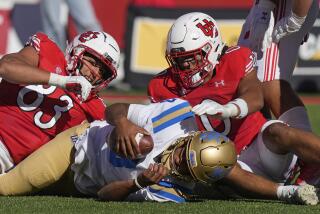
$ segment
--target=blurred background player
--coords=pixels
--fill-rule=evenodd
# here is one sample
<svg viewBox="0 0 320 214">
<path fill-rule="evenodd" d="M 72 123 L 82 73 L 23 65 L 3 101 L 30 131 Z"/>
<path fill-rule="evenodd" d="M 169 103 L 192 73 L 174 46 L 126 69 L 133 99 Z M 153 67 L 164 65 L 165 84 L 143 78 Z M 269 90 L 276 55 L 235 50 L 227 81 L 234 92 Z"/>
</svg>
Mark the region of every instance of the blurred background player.
<svg viewBox="0 0 320 214">
<path fill-rule="evenodd" d="M 305 106 L 290 84 L 292 76 L 297 60 L 299 47 L 308 37 L 308 33 L 311 29 L 317 17 L 319 11 L 318 0 L 257 0 L 248 15 L 242 29 L 238 44 L 246 46 L 257 52 L 258 56 L 258 61 L 257 66 L 258 77 L 262 82 L 262 86 L 264 97 L 266 107 L 271 110 L 272 114 L 276 117 L 293 127 L 300 128 L 306 131 L 312 131 Z M 311 170 L 311 174 L 315 174 L 315 170 Z"/>
<path fill-rule="evenodd" d="M 4 173 L 18 163 L 35 150 L 56 136 L 60 132 L 85 121 L 104 119 L 105 103 L 98 97 L 97 93 L 100 89 L 104 88 L 116 77 L 119 64 L 120 51 L 116 41 L 107 32 L 89 31 L 79 35 L 69 44 L 65 55 L 52 40 L 42 33 L 38 33 L 32 36 L 23 49 L 16 53 L 5 55 L 0 61 L 0 76 L 3 78 L 0 85 L 0 173 Z"/>
<path fill-rule="evenodd" d="M 316 0 L 281 0 L 277 1 L 269 0 L 260 0 L 255 3 L 250 12 L 243 27 L 238 44 L 249 47 L 258 54 L 258 61 L 257 66 L 258 77 L 262 82 L 265 104 L 271 111 L 275 117 L 280 119 L 294 127 L 300 128 L 311 131 L 310 125 L 304 105 L 298 96 L 291 87 L 290 83 L 298 55 L 298 51 L 300 46 L 306 37 L 317 17 L 319 8 Z"/>
<path fill-rule="evenodd" d="M 63 3 L 67 4 L 68 11 L 71 16 L 72 17 L 76 27 L 77 33 L 81 34 L 80 33 L 91 30 L 92 31 L 101 31 L 102 29 L 100 24 L 95 14 L 95 11 L 92 5 L 91 0 L 40 0 L 41 20 L 43 25 L 43 29 L 46 34 L 55 41 L 62 50 L 65 50 L 66 46 L 67 36 L 67 26 L 61 20 L 61 8 Z"/>
</svg>

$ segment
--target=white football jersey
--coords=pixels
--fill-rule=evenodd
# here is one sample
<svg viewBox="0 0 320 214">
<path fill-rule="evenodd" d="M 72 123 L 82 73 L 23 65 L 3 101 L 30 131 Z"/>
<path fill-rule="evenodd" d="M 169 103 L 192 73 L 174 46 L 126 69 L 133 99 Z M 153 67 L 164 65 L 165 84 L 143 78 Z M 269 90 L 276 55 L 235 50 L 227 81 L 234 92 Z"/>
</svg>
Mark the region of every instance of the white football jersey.
<svg viewBox="0 0 320 214">
<path fill-rule="evenodd" d="M 100 121 L 96 121 L 92 123 L 85 133 L 75 144 L 76 151 L 74 164 L 72 165 L 72 169 L 75 173 L 75 184 L 79 191 L 85 194 L 96 196 L 97 192 L 105 185 L 114 181 L 133 179 L 144 170 L 152 163 L 154 163 L 154 158 L 164 151 L 178 138 L 187 135 L 189 132 L 198 130 L 194 115 L 191 111 L 191 106 L 187 101 L 179 99 L 170 99 L 159 103 L 155 103 L 147 105 L 131 104 L 128 113 L 128 119 L 134 123 L 150 132 L 154 142 L 154 148 L 145 158 L 139 161 L 130 160 L 119 156 L 112 151 L 108 146 L 108 139 L 114 127 L 106 122 Z M 142 199 L 163 201 L 166 200 L 155 196 L 147 188 L 132 195 L 131 199 L 136 200 Z"/>
</svg>

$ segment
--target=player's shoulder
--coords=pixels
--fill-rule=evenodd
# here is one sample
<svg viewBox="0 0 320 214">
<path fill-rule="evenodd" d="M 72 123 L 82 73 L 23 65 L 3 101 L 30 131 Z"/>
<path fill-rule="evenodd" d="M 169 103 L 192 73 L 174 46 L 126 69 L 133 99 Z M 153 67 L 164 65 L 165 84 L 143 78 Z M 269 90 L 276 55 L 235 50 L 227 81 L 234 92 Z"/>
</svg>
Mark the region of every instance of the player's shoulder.
<svg viewBox="0 0 320 214">
<path fill-rule="evenodd" d="M 225 52 L 224 56 L 227 57 L 241 57 L 246 56 L 251 54 L 252 52 L 249 48 L 242 46 L 230 46 Z"/>
<path fill-rule="evenodd" d="M 256 63 L 256 54 L 250 49 L 246 47 L 240 46 L 232 46 L 227 49 L 223 55 L 220 60 L 221 60 L 222 64 L 227 64 L 227 67 L 232 68 L 235 70 L 243 69 L 248 70 L 252 69 L 253 65 L 254 67 Z"/>
<path fill-rule="evenodd" d="M 55 42 L 51 39 L 45 33 L 41 32 L 38 32 L 31 36 L 30 36 L 25 45 L 25 46 L 29 46 L 33 47 L 38 51 L 40 51 L 41 48 L 45 46 L 60 50 L 57 46 Z"/>
<path fill-rule="evenodd" d="M 150 83 L 154 83 L 158 82 L 163 81 L 167 78 L 171 76 L 170 71 L 169 69 L 166 69 L 158 73 L 151 79 L 149 84 L 150 86 Z"/>
<path fill-rule="evenodd" d="M 153 96 L 153 95 L 158 93 L 161 89 L 162 90 L 165 84 L 165 82 L 167 82 L 171 75 L 168 69 L 166 69 L 157 74 L 149 81 L 148 86 L 148 92 L 149 96 Z"/>
</svg>

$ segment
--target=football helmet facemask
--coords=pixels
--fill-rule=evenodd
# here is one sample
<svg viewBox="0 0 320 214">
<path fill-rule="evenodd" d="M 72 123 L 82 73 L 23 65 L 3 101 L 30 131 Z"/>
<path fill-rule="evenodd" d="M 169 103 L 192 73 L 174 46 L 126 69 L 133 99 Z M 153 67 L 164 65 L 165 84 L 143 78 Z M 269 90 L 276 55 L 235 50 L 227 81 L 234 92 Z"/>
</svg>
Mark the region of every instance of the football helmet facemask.
<svg viewBox="0 0 320 214">
<path fill-rule="evenodd" d="M 114 38 L 110 35 L 104 32 L 94 31 L 88 31 L 78 35 L 67 45 L 66 52 L 67 70 L 70 75 L 81 75 L 80 70 L 83 64 L 83 56 L 86 54 L 92 57 L 93 56 L 101 65 L 100 73 L 103 79 L 103 80 L 93 86 L 93 91 L 96 92 L 104 88 L 117 76 L 117 72 L 119 67 L 120 59 L 120 50 L 118 45 Z M 96 75 L 92 70 L 91 72 Z"/>
<path fill-rule="evenodd" d="M 200 85 L 208 75 L 215 67 L 219 63 L 218 59 L 222 52 L 224 45 L 216 21 L 210 16 L 206 14 L 198 12 L 192 12 L 184 15 L 178 18 L 173 24 L 168 33 L 167 39 L 166 58 L 170 66 L 172 66 L 172 71 L 184 89 L 191 89 Z"/>
</svg>

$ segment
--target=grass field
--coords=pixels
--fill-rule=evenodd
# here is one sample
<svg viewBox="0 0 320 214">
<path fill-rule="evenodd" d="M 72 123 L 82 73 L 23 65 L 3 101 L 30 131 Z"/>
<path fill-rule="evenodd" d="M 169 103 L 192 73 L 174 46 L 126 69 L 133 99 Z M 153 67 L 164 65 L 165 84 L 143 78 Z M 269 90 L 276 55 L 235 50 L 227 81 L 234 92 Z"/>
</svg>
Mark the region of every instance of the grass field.
<svg viewBox="0 0 320 214">
<path fill-rule="evenodd" d="M 212 214 L 231 213 L 243 214 L 254 213 L 279 213 L 283 214 L 290 213 L 303 214 L 320 213 L 320 205 L 314 206 L 290 205 L 278 202 L 270 201 L 239 200 L 233 201 L 221 201 L 215 200 L 199 202 L 193 202 L 182 204 L 145 202 L 141 203 L 115 202 L 101 202 L 91 199 L 67 198 L 61 197 L 41 196 L 27 197 L 0 197 L 0 213 L 4 213 L 8 214 L 13 213 L 65 213 L 120 213 L 118 214 L 128 213 L 132 214 L 137 213 L 192 213 L 196 214 L 201 213 L 208 213 Z"/>
<path fill-rule="evenodd" d="M 72 198 L 45 196 L 32 196 L 24 197 L 0 197 L 0 213 L 4 213 L 8 214 L 13 213 L 92 213 L 165 213 L 208 213 L 212 214 L 229 213 L 245 214 L 252 213 L 279 213 L 283 214 L 290 213 L 290 214 L 294 213 L 298 214 L 305 213 L 320 213 L 320 205 L 314 206 L 308 206 L 290 205 L 279 202 L 271 201 L 245 200 L 223 201 L 211 201 L 195 202 L 183 204 L 166 203 L 164 204 L 147 202 L 141 203 L 130 203 L 124 202 L 120 203 L 112 202 L 101 202 L 91 199 Z M 144 91 L 138 91 L 124 95 L 123 97 L 121 93 L 114 91 L 111 93 L 106 93 L 102 95 L 106 99 L 106 103 L 120 102 L 145 103 L 147 98 Z M 312 102 L 312 105 L 307 105 L 308 111 L 314 131 L 320 136 L 320 103 Z"/>
</svg>

